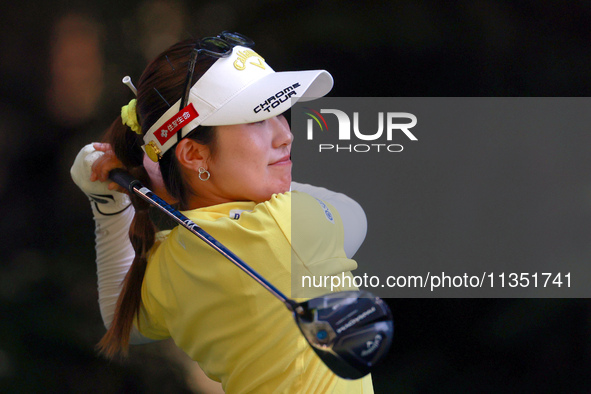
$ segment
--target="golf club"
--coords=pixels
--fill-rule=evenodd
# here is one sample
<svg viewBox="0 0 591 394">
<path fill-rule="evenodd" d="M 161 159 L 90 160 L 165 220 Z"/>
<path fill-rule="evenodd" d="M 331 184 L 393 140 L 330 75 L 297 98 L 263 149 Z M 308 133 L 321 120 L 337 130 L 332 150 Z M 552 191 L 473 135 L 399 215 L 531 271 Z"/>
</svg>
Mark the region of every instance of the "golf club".
<svg viewBox="0 0 591 394">
<path fill-rule="evenodd" d="M 137 195 L 165 213 L 178 223 L 212 247 L 254 279 L 285 304 L 293 314 L 297 325 L 309 344 L 326 365 L 330 369 L 338 376 L 347 379 L 358 379 L 371 372 L 371 368 L 379 362 L 387 353 L 392 341 L 394 328 L 392 315 L 386 303 L 379 298 L 366 291 L 347 291 L 332 293 L 300 303 L 290 299 L 248 265 L 199 226 L 163 200 L 124 170 L 114 169 L 109 173 L 109 178 L 124 188 Z"/>
</svg>

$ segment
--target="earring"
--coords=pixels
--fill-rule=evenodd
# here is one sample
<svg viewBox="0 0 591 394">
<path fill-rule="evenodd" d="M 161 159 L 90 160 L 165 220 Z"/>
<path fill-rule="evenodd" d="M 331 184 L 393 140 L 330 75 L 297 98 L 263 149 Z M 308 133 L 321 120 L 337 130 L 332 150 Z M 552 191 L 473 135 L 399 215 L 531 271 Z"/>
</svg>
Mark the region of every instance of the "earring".
<svg viewBox="0 0 591 394">
<path fill-rule="evenodd" d="M 205 168 L 201 167 L 198 168 L 199 173 L 198 176 L 201 181 L 207 181 L 210 177 L 210 173 Z M 203 175 L 204 174 L 206 175 Z"/>
</svg>

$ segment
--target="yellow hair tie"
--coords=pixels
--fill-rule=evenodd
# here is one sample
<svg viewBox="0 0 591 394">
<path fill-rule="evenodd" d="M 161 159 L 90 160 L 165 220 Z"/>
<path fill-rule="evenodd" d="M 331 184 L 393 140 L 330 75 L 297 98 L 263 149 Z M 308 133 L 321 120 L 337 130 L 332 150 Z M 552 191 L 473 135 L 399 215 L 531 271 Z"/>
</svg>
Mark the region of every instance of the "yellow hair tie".
<svg viewBox="0 0 591 394">
<path fill-rule="evenodd" d="M 136 107 L 137 101 L 136 99 L 132 99 L 129 103 L 121 108 L 121 112 L 122 124 L 126 125 L 132 129 L 136 133 L 141 135 L 142 133 L 141 127 L 139 124 L 136 111 Z"/>
</svg>

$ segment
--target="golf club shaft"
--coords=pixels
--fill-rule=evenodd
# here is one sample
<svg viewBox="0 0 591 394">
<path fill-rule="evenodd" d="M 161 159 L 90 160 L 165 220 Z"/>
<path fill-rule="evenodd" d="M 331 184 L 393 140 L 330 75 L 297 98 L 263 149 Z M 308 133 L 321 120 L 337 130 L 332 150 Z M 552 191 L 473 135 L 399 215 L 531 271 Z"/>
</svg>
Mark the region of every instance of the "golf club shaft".
<svg viewBox="0 0 591 394">
<path fill-rule="evenodd" d="M 122 169 L 114 169 L 109 174 L 110 179 L 131 192 L 136 194 L 146 201 L 159 209 L 221 254 L 241 269 L 264 287 L 287 306 L 287 308 L 292 312 L 297 303 L 287 297 L 251 267 L 195 223 L 167 203 L 146 187 L 138 180 Z"/>
</svg>

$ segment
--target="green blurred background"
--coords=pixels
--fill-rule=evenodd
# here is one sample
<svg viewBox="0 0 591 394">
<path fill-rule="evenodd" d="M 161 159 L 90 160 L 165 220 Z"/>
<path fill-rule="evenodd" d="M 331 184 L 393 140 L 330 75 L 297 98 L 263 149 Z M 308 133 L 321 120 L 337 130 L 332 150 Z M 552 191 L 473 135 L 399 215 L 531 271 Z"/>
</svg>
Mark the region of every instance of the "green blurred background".
<svg viewBox="0 0 591 394">
<path fill-rule="evenodd" d="M 429 1 L 196 1 L 23 1 L 3 5 L 0 17 L 0 245 L 0 392 L 123 393 L 199 392 L 171 345 L 135 347 L 129 360 L 108 362 L 97 355 L 94 347 L 104 332 L 97 303 L 93 224 L 88 202 L 69 178 L 69 168 L 80 147 L 99 138 L 132 95 L 120 81 L 126 74 L 137 80 L 148 61 L 169 45 L 185 37 L 214 35 L 223 30 L 236 30 L 256 40 L 256 48 L 276 70 L 323 68 L 334 74 L 333 97 L 454 96 L 590 96 L 591 74 L 587 70 L 591 60 L 591 3 L 586 1 L 502 1 L 484 0 L 461 2 Z M 453 299 L 389 299 L 397 324 L 396 339 L 387 360 L 374 373 L 375 392 L 590 392 L 591 312 L 589 300 Z M 588 182 L 588 168 L 580 168 L 579 182 Z"/>
</svg>

